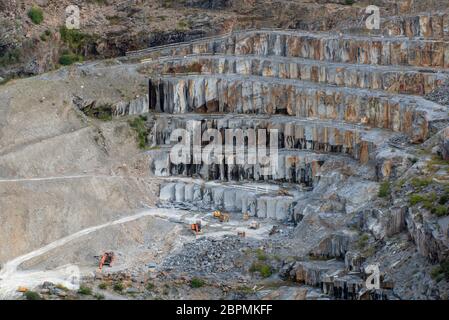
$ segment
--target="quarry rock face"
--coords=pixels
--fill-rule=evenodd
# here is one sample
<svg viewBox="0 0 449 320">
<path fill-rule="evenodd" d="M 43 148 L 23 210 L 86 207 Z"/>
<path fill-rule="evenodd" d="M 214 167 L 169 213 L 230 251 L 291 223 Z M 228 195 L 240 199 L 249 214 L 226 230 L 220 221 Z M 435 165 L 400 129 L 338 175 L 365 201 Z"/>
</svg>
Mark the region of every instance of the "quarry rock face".
<svg viewBox="0 0 449 320">
<path fill-rule="evenodd" d="M 344 63 L 382 65 L 397 65 L 421 67 L 432 67 L 447 68 L 449 61 L 449 53 L 447 41 L 428 40 L 388 37 L 379 37 L 336 35 L 331 33 L 318 35 L 313 33 L 297 31 L 281 31 L 275 30 L 259 31 L 243 31 L 224 38 L 182 45 L 174 48 L 152 49 L 141 51 L 135 54 L 150 55 L 156 51 L 158 55 L 183 55 L 200 53 L 217 54 L 250 55 L 249 54 L 264 56 L 270 55 L 284 57 L 303 58 L 322 61 Z M 129 56 L 133 56 L 132 52 Z"/>
<path fill-rule="evenodd" d="M 254 78 L 231 77 L 227 78 L 191 76 L 185 80 L 173 78 L 163 79 L 156 85 L 156 97 L 164 97 L 164 99 L 156 98 L 156 100 L 165 103 L 150 106 L 155 110 L 171 113 L 184 113 L 188 112 L 207 113 L 223 112 L 230 113 L 249 113 L 273 115 L 278 114 L 285 114 L 301 118 L 312 118 L 338 120 L 350 123 L 361 123 L 375 127 L 386 128 L 409 134 L 414 142 L 423 141 L 429 134 L 429 120 L 445 118 L 444 108 L 430 102 L 413 98 L 373 95 L 368 91 L 350 91 L 345 89 L 310 87 L 306 84 L 286 80 L 277 82 Z M 201 92 L 205 92 L 204 101 Z"/>
<path fill-rule="evenodd" d="M 151 70 L 166 74 L 175 74 L 180 70 L 190 70 L 204 74 L 229 74 L 250 75 L 288 79 L 302 80 L 346 87 L 361 88 L 378 90 L 380 89 L 391 93 L 412 94 L 423 95 L 431 92 L 445 81 L 448 77 L 446 73 L 422 68 L 407 70 L 403 68 L 354 64 L 347 64 L 335 63 L 299 58 L 285 57 L 243 56 L 235 56 L 215 54 L 213 55 L 190 55 L 182 58 L 178 57 L 167 57 L 156 63 L 149 61 L 145 63 L 147 67 L 151 66 Z"/>
<path fill-rule="evenodd" d="M 141 298 L 179 297 L 184 300 L 192 295 L 254 298 L 267 297 L 310 299 L 376 300 L 406 298 L 446 299 L 449 291 L 443 268 L 449 256 L 447 201 L 446 187 L 449 151 L 448 110 L 443 99 L 429 98 L 449 80 L 449 47 L 447 13 L 382 17 L 382 30 L 369 32 L 357 28 L 338 32 L 315 32 L 287 29 L 254 29 L 189 41 L 184 31 L 141 37 L 152 45 L 168 41 L 186 41 L 132 52 L 117 60 L 76 65 L 31 79 L 12 81 L 0 87 L 0 188 L 0 205 L 7 223 L 0 227 L 1 242 L 15 242 L 18 246 L 0 250 L 1 263 L 54 242 L 98 225 L 107 227 L 109 236 L 77 240 L 48 254 L 27 262 L 23 270 L 39 267 L 47 269 L 73 258 L 82 265 L 97 267 L 92 258 L 105 248 L 114 247 L 127 274 L 123 278 L 112 269 L 113 277 L 96 272 L 91 284 L 108 279 L 130 282 L 126 292 Z M 193 0 L 173 5 L 213 9 L 237 5 L 235 1 L 207 1 Z M 380 288 L 371 288 L 367 280 L 374 267 L 379 268 Z M 286 280 L 279 288 L 241 289 L 259 286 L 262 281 L 280 280 Z M 185 143 L 184 162 L 173 162 L 173 150 Z M 192 290 L 190 280 L 196 278 L 205 279 L 203 287 Z M 174 284 L 177 289 L 166 294 L 157 290 Z M 412 9 L 411 1 L 403 1 L 400 11 Z M 226 154 L 208 154 L 213 145 Z M 155 290 L 142 287 L 149 278 Z M 328 5 L 326 10 L 334 7 L 336 20 L 340 6 Z M 231 30 L 235 26 L 231 16 L 226 26 Z M 178 134 L 181 128 L 192 140 Z M 48 225 L 58 227 L 48 233 Z"/>
<path fill-rule="evenodd" d="M 261 221 L 294 222 L 295 228 L 294 244 L 301 243 L 297 250 L 301 258 L 282 266 L 281 275 L 306 286 L 319 287 L 325 296 L 337 299 L 391 299 L 397 282 L 388 272 L 382 275 L 381 290 L 366 289 L 366 269 L 379 260 L 391 262 L 389 256 L 375 257 L 377 250 L 397 237 L 408 237 L 418 252 L 429 264 L 444 261 L 448 246 L 431 215 L 422 221 L 419 215 L 404 199 L 390 199 L 388 193 L 381 196 L 387 184 L 390 193 L 394 182 L 408 175 L 418 160 L 413 146 L 428 140 L 447 123 L 448 109 L 439 99 L 423 98 L 434 95 L 448 80 L 449 49 L 444 27 L 446 14 L 385 19 L 378 35 L 372 36 L 270 29 L 243 31 L 177 45 L 154 48 L 127 54 L 130 59 L 143 58 L 140 72 L 149 76 L 149 109 L 155 113 L 149 120 L 153 145 L 159 145 L 163 149 L 152 152 L 155 176 L 172 178 L 168 185 L 179 179 L 200 179 L 203 183 L 183 181 L 185 190 L 198 190 L 198 197 L 184 195 L 185 203 L 166 199 L 184 199 L 173 189 L 170 197 L 165 196 L 166 185 L 161 190 L 161 206 L 186 206 L 191 209 L 220 210 L 234 214 L 246 214 Z M 269 129 L 277 130 L 279 151 L 274 174 L 264 174 L 258 165 L 225 163 L 209 165 L 205 163 L 174 165 L 167 160 L 167 152 L 174 144 L 171 134 L 177 128 L 186 129 L 192 136 L 216 129 L 222 134 L 228 129 L 267 130 L 265 141 L 270 140 Z M 446 158 L 446 135 L 446 130 L 439 141 L 439 151 Z M 390 204 L 386 208 L 377 202 L 378 197 L 386 197 Z M 268 184 L 276 187 L 261 193 L 257 186 Z M 247 190 L 248 183 L 254 184 L 255 189 Z M 195 151 L 191 150 L 190 159 L 194 159 Z"/>
<path fill-rule="evenodd" d="M 441 143 L 442 156 L 444 160 L 449 160 L 449 126 L 448 128 L 444 129 L 442 134 Z"/>
</svg>

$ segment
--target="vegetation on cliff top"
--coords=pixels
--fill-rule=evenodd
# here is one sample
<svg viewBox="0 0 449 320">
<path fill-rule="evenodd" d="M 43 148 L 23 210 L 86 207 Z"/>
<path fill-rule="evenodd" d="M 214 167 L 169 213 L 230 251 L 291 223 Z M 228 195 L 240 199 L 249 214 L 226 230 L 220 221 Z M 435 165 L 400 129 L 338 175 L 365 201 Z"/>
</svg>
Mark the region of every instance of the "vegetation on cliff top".
<svg viewBox="0 0 449 320">
<path fill-rule="evenodd" d="M 44 18 L 44 14 L 42 9 L 38 7 L 35 6 L 30 9 L 29 10 L 27 14 L 28 16 L 34 24 L 40 24 L 43 22 Z"/>
</svg>

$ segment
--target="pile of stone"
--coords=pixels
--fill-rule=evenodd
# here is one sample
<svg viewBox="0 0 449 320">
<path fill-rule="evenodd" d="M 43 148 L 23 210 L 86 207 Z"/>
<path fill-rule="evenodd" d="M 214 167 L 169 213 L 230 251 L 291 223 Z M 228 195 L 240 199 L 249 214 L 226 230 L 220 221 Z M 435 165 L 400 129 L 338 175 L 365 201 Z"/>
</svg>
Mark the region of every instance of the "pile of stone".
<svg viewBox="0 0 449 320">
<path fill-rule="evenodd" d="M 449 106 L 449 81 L 447 81 L 444 83 L 432 92 L 427 95 L 426 94 L 426 99 L 430 100 L 442 105 Z"/>
<path fill-rule="evenodd" d="M 190 243 L 186 243 L 178 253 L 166 259 L 163 264 L 164 269 L 178 270 L 190 274 L 206 275 L 219 273 L 221 277 L 225 277 L 227 273 L 230 276 L 237 273 L 241 274 L 247 266 L 245 266 L 245 259 L 238 259 L 244 257 L 244 253 L 245 249 L 255 249 L 258 243 L 232 236 L 227 236 L 220 239 L 202 238 Z"/>
</svg>

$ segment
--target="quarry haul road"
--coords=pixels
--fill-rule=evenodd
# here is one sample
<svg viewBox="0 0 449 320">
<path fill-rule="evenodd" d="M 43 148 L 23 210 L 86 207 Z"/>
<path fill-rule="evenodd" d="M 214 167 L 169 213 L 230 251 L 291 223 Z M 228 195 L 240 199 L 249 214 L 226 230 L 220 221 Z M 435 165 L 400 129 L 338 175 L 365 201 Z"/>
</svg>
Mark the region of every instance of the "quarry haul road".
<svg viewBox="0 0 449 320">
<path fill-rule="evenodd" d="M 109 178 L 120 177 L 122 176 L 104 175 L 74 175 L 72 176 L 54 176 L 50 177 L 34 178 L 10 178 L 12 179 L 4 178 L 0 178 L 0 183 L 17 182 L 26 182 L 41 181 L 62 180 L 78 179 L 89 178 Z"/>
<path fill-rule="evenodd" d="M 50 243 L 42 247 L 27 254 L 18 257 L 5 263 L 0 271 L 0 299 L 8 299 L 20 297 L 21 293 L 17 292 L 19 287 L 23 287 L 31 290 L 46 281 L 56 284 L 61 284 L 69 289 L 76 290 L 79 288 L 80 271 L 76 265 L 70 264 L 59 267 L 53 270 L 18 270 L 19 266 L 23 263 L 69 243 L 70 242 L 92 233 L 111 226 L 123 224 L 151 216 L 169 221 L 175 223 L 191 223 L 200 219 L 205 226 L 217 227 L 219 225 L 209 223 L 203 220 L 201 216 L 192 214 L 185 210 L 173 209 L 149 208 L 132 215 L 99 225 L 84 229 L 73 234 Z M 241 227 L 240 223 L 236 221 L 228 227 L 208 233 L 207 236 L 219 237 L 228 234 L 236 234 L 235 229 Z M 268 232 L 270 226 L 266 226 L 257 230 L 247 230 L 248 236 L 257 238 L 263 234 Z"/>
</svg>

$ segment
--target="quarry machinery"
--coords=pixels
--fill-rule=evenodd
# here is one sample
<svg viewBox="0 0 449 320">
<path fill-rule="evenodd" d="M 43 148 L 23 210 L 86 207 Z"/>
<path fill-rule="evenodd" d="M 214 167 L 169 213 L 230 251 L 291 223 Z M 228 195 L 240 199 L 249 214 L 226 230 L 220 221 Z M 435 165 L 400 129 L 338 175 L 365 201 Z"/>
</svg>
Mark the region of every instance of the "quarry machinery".
<svg viewBox="0 0 449 320">
<path fill-rule="evenodd" d="M 260 228 L 260 223 L 256 221 L 251 221 L 249 227 L 251 229 L 255 230 Z"/>
<path fill-rule="evenodd" d="M 191 231 L 195 233 L 197 235 L 202 234 L 202 230 L 201 221 L 199 220 L 197 221 L 195 221 L 197 222 L 190 225 Z"/>
<path fill-rule="evenodd" d="M 215 218 L 216 218 L 221 222 L 229 222 L 230 218 L 230 215 L 222 212 L 218 210 L 217 210 L 213 212 L 214 219 Z"/>
<path fill-rule="evenodd" d="M 114 253 L 112 252 L 106 252 L 101 256 L 99 264 L 99 270 L 101 271 L 103 267 L 103 266 L 107 265 L 108 266 L 112 266 L 112 263 L 115 257 Z"/>
</svg>

